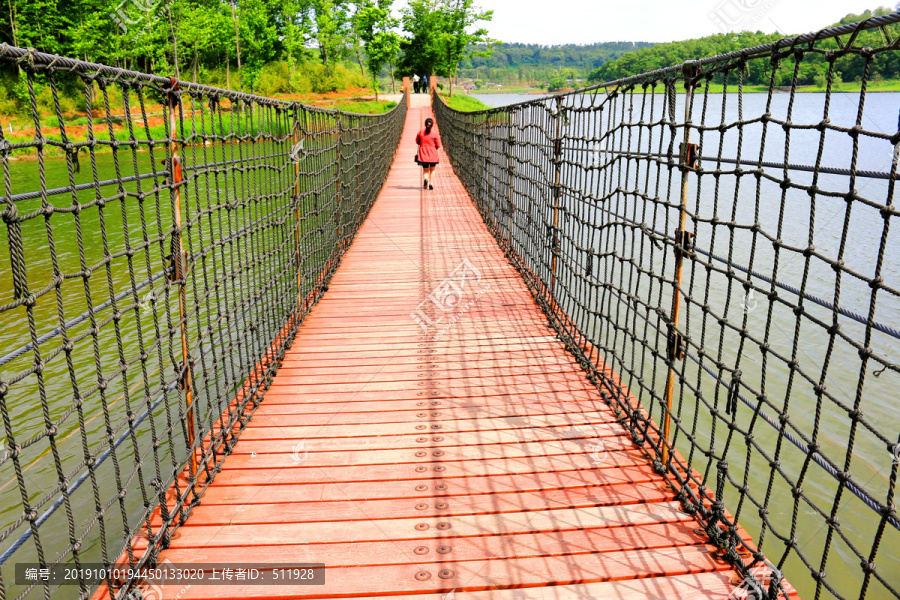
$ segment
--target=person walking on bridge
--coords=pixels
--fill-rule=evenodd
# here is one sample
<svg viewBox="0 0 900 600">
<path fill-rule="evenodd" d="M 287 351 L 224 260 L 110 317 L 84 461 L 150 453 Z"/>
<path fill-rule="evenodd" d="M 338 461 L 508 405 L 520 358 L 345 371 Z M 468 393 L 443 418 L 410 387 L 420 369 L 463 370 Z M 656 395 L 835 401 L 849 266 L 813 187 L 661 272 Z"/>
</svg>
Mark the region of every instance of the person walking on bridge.
<svg viewBox="0 0 900 600">
<path fill-rule="evenodd" d="M 419 146 L 418 155 L 418 161 L 423 169 L 423 188 L 433 190 L 433 176 L 435 168 L 439 161 L 439 155 L 438 151 L 441 147 L 437 132 L 433 130 L 434 121 L 430 117 L 425 120 L 425 127 L 416 135 L 416 142 Z"/>
<path fill-rule="evenodd" d="M 419 93 L 420 91 L 420 80 L 419 76 L 415 73 L 414 72 L 413 79 L 413 83 L 414 93 Z"/>
</svg>

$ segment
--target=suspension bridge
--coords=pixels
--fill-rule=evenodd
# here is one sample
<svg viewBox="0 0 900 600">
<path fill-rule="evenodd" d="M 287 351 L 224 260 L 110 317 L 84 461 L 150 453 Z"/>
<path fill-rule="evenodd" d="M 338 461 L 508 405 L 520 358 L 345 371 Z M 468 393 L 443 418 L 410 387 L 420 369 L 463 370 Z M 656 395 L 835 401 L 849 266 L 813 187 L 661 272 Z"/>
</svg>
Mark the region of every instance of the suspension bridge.
<svg viewBox="0 0 900 600">
<path fill-rule="evenodd" d="M 897 56 L 893 14 L 477 114 L 452 111 L 437 93 L 409 95 L 384 116 L 347 114 L 2 45 L 0 59 L 24 69 L 29 85 L 33 130 L 27 140 L 0 138 L 3 173 L 3 279 L 0 283 L 0 403 L 4 432 L 0 598 L 387 598 L 454 599 L 898 597 L 900 529 L 894 505 L 900 444 L 890 402 L 899 370 L 894 187 L 898 175 L 896 98 L 833 91 L 835 60 L 885 61 Z M 423 189 L 414 136 L 432 115 L 444 145 L 433 189 Z M 827 92 L 803 100 L 797 74 L 810 61 L 828 68 Z M 88 122 L 75 124 L 61 108 L 59 89 L 82 84 Z M 747 65 L 766 65 L 772 74 L 767 93 L 751 95 L 742 88 Z M 53 119 L 38 111 L 37 86 L 49 88 Z M 794 73 L 787 93 L 775 74 Z M 875 32 L 884 43 L 862 45 L 863 36 Z"/>
</svg>

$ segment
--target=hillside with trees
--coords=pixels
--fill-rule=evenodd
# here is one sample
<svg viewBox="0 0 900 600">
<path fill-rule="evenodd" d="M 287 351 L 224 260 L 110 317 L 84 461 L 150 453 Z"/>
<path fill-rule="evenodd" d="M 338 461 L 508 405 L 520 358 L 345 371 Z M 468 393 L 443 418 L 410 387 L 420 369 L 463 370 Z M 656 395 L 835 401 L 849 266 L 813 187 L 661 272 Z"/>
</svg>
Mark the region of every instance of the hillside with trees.
<svg viewBox="0 0 900 600">
<path fill-rule="evenodd" d="M 587 77 L 591 72 L 607 62 L 634 51 L 653 46 L 650 42 L 604 42 L 585 45 L 570 44 L 553 46 L 513 43 L 496 45 L 489 56 L 475 55 L 461 62 L 459 77 L 508 85 L 540 85 L 556 77 L 567 79 L 582 79 Z"/>
<path fill-rule="evenodd" d="M 785 35 L 744 32 L 736 34 L 720 34 L 694 39 L 660 44 L 623 55 L 615 60 L 604 63 L 589 74 L 588 82 L 593 83 L 611 82 L 627 76 L 679 64 L 685 61 L 731 52 L 781 39 Z M 827 77 L 828 63 L 824 54 L 814 53 L 806 56 L 801 62 L 797 81 L 798 85 L 824 87 Z M 872 81 L 900 79 L 900 56 L 892 51 L 876 55 L 869 66 Z M 834 69 L 834 83 L 860 82 L 866 59 L 856 54 L 850 54 L 836 59 Z M 743 80 L 747 85 L 768 85 L 772 76 L 772 65 L 767 61 L 750 61 Z M 788 56 L 774 74 L 774 83 L 779 86 L 790 85 L 794 67 L 794 59 Z M 857 45 L 877 47 L 884 44 L 880 31 L 872 29 L 860 33 L 856 41 Z M 852 23 L 872 16 L 890 13 L 892 9 L 880 8 L 860 14 L 849 14 L 834 25 Z M 885 28 L 893 40 L 900 36 L 900 24 L 892 24 Z M 820 47 L 828 49 L 839 49 L 838 44 L 833 38 L 820 43 Z"/>
</svg>

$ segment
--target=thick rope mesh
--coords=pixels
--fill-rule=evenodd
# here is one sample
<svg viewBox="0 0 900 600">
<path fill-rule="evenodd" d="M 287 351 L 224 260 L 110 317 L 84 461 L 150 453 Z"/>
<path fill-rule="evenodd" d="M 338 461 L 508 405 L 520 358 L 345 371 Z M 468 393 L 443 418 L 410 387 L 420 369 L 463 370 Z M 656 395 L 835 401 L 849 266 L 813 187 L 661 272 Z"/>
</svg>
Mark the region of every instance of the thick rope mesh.
<svg viewBox="0 0 900 600">
<path fill-rule="evenodd" d="M 806 598 L 900 598 L 900 526 L 894 505 L 900 449 L 897 397 L 900 348 L 900 241 L 891 226 L 900 137 L 896 94 L 866 94 L 871 66 L 897 63 L 900 43 L 886 26 L 900 21 L 900 12 L 854 24 L 647 73 L 566 94 L 476 113 L 457 113 L 435 98 L 437 121 L 451 161 L 486 222 L 559 333 L 663 477 L 676 490 L 685 510 L 698 516 L 706 535 L 745 576 L 744 593 L 756 598 L 785 597 L 781 574 Z M 825 93 L 801 94 L 797 75 L 814 64 L 828 71 Z M 838 60 L 861 66 L 861 92 L 839 93 Z M 750 71 L 769 75 L 762 93 L 748 93 L 743 79 Z M 881 44 L 865 48 L 858 40 L 865 33 Z"/>
<path fill-rule="evenodd" d="M 0 598 L 50 597 L 50 588 L 39 581 L 16 585 L 13 565 L 33 562 L 42 566 L 97 564 L 152 565 L 216 474 L 269 384 L 302 319 L 319 297 L 378 194 L 394 158 L 407 111 L 404 101 L 388 114 L 373 116 L 336 112 L 102 66 L 3 45 L 0 59 L 18 66 L 26 76 L 33 128 L 27 141 L 12 143 L 0 132 L 3 185 L 0 267 L 0 407 L 4 453 L 0 462 L 2 525 L 0 529 Z M 121 599 L 134 582 L 84 581 L 78 586 L 53 589 L 53 597 L 89 597 L 99 582 Z M 67 117 L 62 89 L 84 98 L 78 110 L 89 117 Z M 37 97 L 51 98 L 52 117 L 40 114 Z"/>
</svg>

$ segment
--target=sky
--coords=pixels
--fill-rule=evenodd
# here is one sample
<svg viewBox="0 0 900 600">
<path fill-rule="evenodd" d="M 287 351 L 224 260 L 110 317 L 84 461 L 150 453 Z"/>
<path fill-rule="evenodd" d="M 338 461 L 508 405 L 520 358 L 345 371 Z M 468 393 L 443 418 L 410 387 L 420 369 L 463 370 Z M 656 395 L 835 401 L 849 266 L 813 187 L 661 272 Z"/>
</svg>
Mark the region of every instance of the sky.
<svg viewBox="0 0 900 600">
<path fill-rule="evenodd" d="M 894 5 L 873 0 L 546 0 L 476 0 L 476 5 L 486 10 L 494 10 L 493 22 L 486 24 L 491 36 L 501 41 L 553 45 L 570 43 L 583 44 L 612 41 L 638 41 L 663 42 L 695 38 L 722 32 L 748 30 L 789 35 L 810 32 L 829 26 L 850 13 L 858 14 L 867 9 Z M 405 5 L 405 0 L 395 0 L 395 9 Z"/>
</svg>

